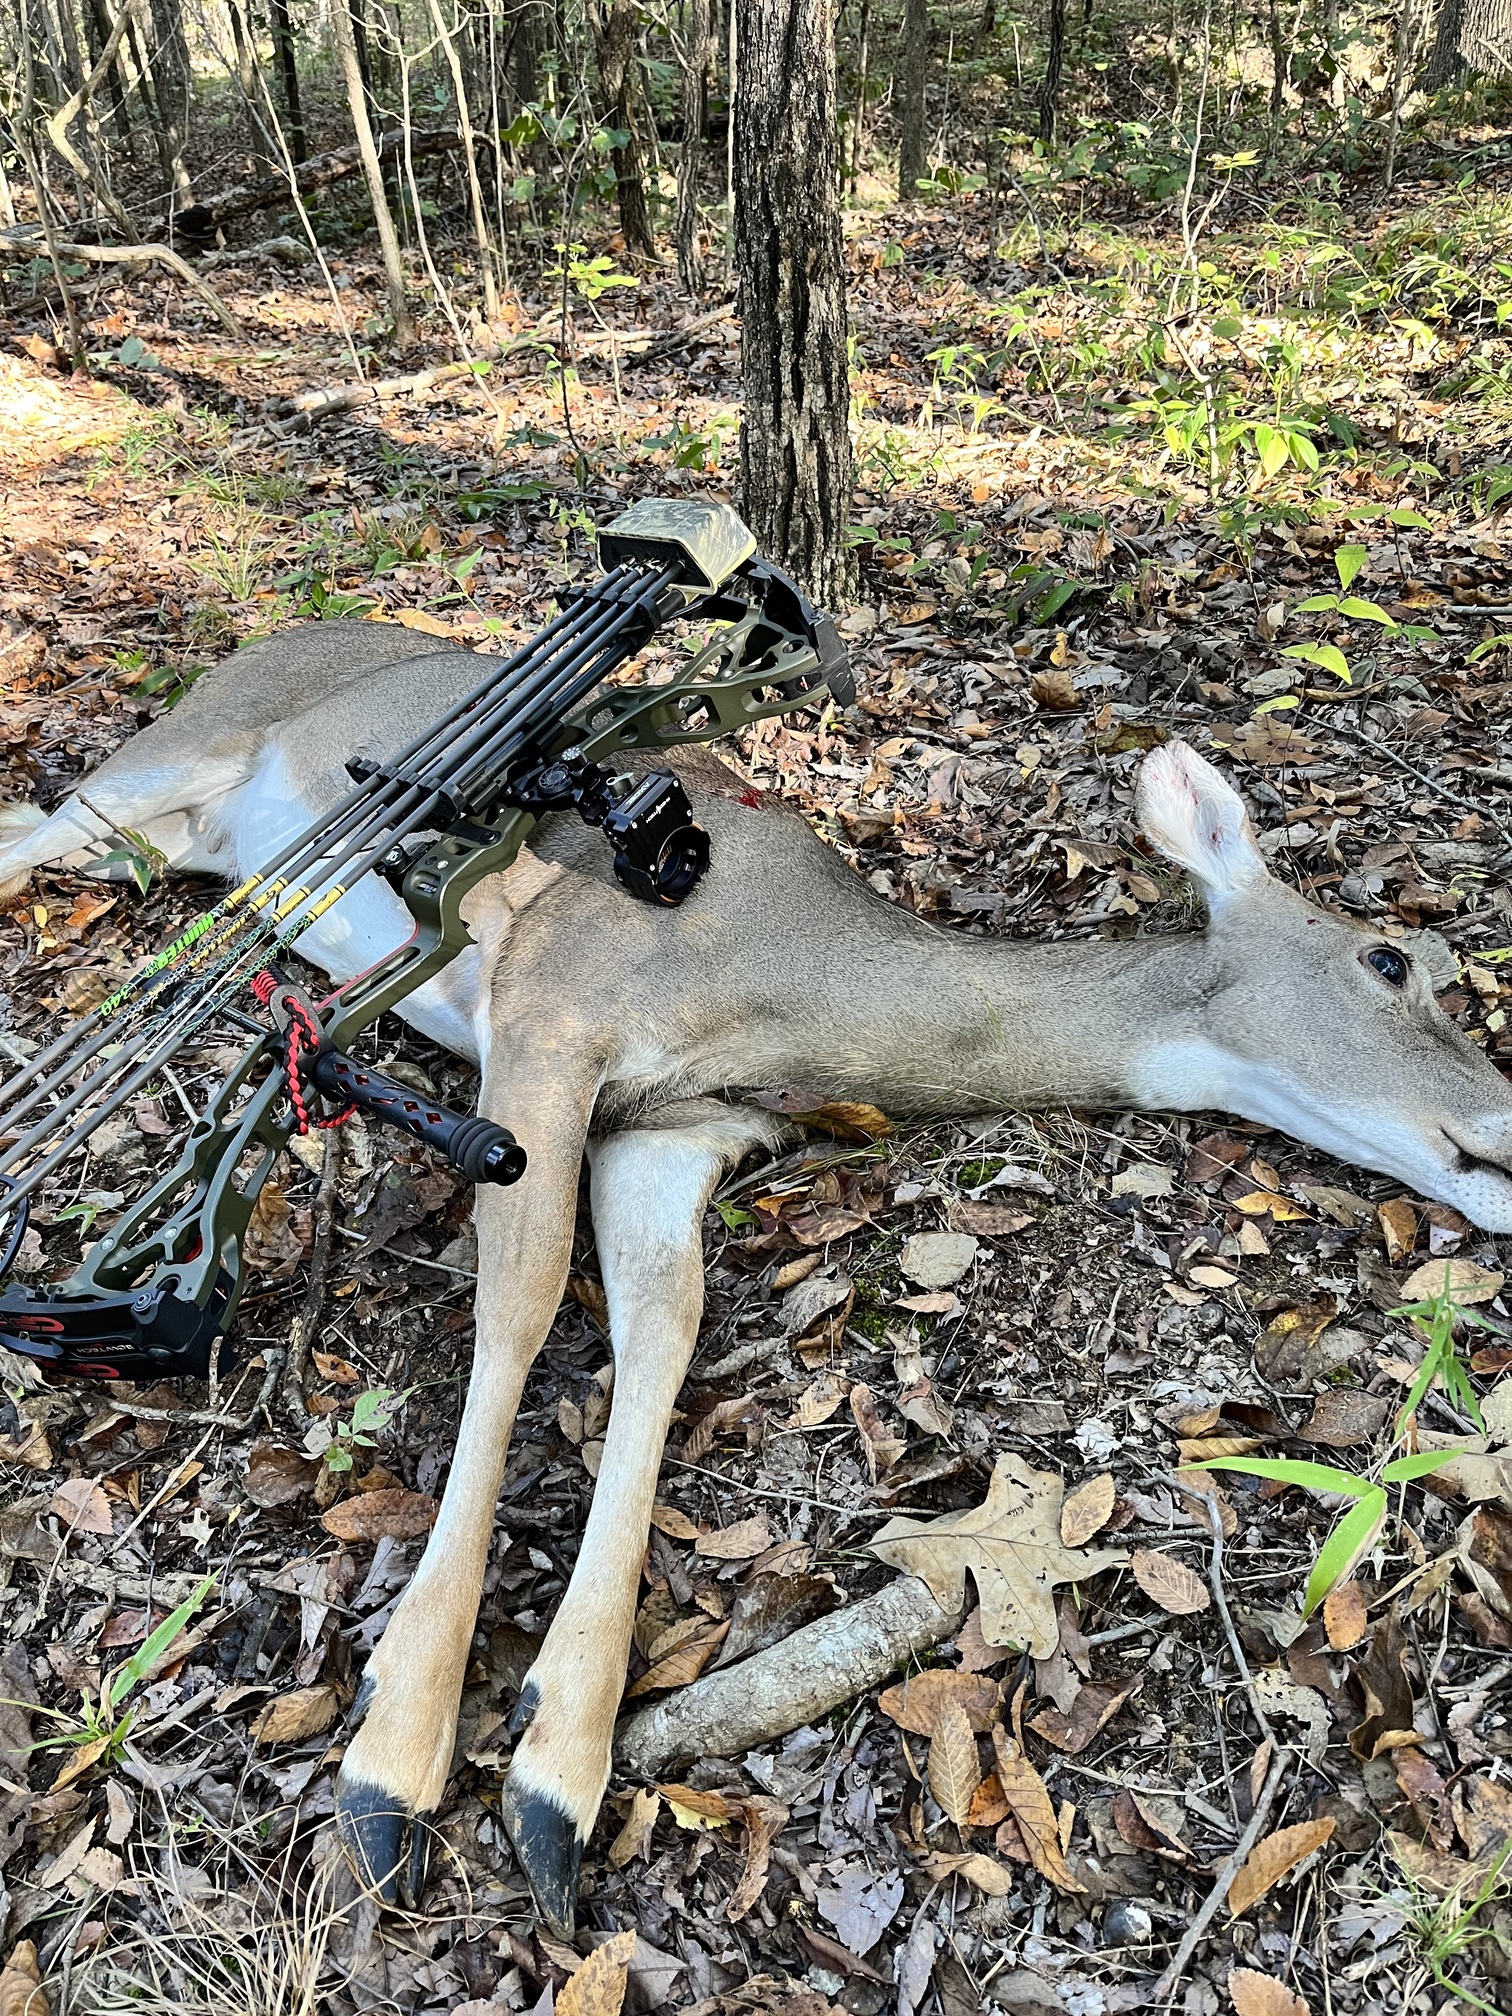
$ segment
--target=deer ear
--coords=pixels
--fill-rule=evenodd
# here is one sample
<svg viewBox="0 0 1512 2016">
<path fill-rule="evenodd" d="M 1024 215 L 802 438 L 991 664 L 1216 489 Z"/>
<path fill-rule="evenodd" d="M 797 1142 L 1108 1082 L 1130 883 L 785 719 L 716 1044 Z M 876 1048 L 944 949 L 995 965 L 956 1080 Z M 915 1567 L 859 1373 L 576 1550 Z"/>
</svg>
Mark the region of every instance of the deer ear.
<svg viewBox="0 0 1512 2016">
<path fill-rule="evenodd" d="M 1217 914 L 1228 900 L 1266 877 L 1268 870 L 1257 847 L 1246 808 L 1235 791 L 1210 764 L 1183 742 L 1174 740 L 1151 752 L 1141 767 L 1137 788 L 1137 810 L 1141 827 L 1164 855 L 1186 869 L 1201 886 L 1211 912 Z"/>
</svg>

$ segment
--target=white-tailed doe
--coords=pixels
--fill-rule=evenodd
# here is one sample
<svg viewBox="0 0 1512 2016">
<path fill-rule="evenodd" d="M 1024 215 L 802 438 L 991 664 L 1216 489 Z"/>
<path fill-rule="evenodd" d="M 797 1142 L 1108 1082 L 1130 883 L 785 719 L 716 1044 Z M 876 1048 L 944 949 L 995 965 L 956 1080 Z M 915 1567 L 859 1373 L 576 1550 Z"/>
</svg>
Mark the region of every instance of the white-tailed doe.
<svg viewBox="0 0 1512 2016">
<path fill-rule="evenodd" d="M 1200 886 L 1210 917 L 1205 934 L 1040 945 L 983 940 L 942 931 L 876 897 L 791 809 L 753 795 L 717 759 L 698 751 L 673 759 L 713 844 L 710 873 L 681 909 L 626 902 L 599 838 L 571 816 L 547 819 L 509 873 L 480 884 L 468 901 L 475 946 L 405 1005 L 410 1021 L 481 1068 L 481 1111 L 513 1129 L 531 1158 L 517 1188 L 480 1190 L 476 1359 L 439 1517 L 419 1566 L 368 1664 L 337 1794 L 345 1834 L 389 1895 L 419 1888 L 421 1819 L 442 1800 L 509 1437 L 523 1385 L 563 1295 L 584 1154 L 616 1367 L 612 1414 L 586 1530 L 572 1579 L 519 1699 L 503 1806 L 518 1855 L 549 1921 L 571 1925 L 581 1853 L 605 1787 L 663 1441 L 699 1328 L 703 1297 L 701 1221 L 713 1189 L 745 1153 L 785 1140 L 784 1124 L 741 1092 L 798 1085 L 909 1117 L 1054 1105 L 1224 1111 L 1273 1126 L 1451 1205 L 1490 1231 L 1512 1231 L 1512 1090 L 1441 1010 L 1411 950 L 1311 904 L 1269 874 L 1236 793 L 1191 749 L 1172 741 L 1145 759 L 1137 799 L 1143 831 Z M 349 787 L 348 759 L 381 760 L 443 712 L 477 677 L 474 656 L 396 627 L 344 621 L 290 631 L 245 648 L 102 766 L 50 818 L 16 806 L 0 814 L 0 893 L 13 892 L 42 864 L 81 868 L 118 844 L 107 823 L 141 832 L 177 866 L 242 879 Z M 408 936 L 409 920 L 397 896 L 371 876 L 299 940 L 298 951 L 343 981 Z"/>
</svg>

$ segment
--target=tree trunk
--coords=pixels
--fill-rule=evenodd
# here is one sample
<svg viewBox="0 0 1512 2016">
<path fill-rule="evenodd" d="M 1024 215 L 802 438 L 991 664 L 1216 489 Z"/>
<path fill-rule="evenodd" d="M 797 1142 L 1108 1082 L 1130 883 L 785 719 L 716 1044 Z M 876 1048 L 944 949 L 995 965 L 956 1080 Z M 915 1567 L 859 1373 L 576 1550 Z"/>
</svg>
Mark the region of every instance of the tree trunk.
<svg viewBox="0 0 1512 2016">
<path fill-rule="evenodd" d="M 308 157 L 308 143 L 301 102 L 293 25 L 287 0 L 270 0 L 270 17 L 275 58 L 286 115 L 289 150 L 294 163 L 300 166 Z"/>
<path fill-rule="evenodd" d="M 486 225 L 481 182 L 478 175 L 473 129 L 463 68 L 452 32 L 444 17 L 438 0 L 429 0 L 432 21 L 443 47 L 452 78 L 465 163 L 469 197 L 478 251 L 485 320 L 491 324 L 497 319 L 499 311 L 494 248 Z"/>
<path fill-rule="evenodd" d="M 736 10 L 737 84 L 733 107 L 736 154 L 736 226 L 744 395 L 741 447 L 743 510 L 762 552 L 788 570 L 818 602 L 834 607 L 847 599 L 846 539 L 852 484 L 848 414 L 847 331 L 832 0 L 740 0 Z"/>
<path fill-rule="evenodd" d="M 870 0 L 860 0 L 858 30 L 858 81 L 851 137 L 851 155 L 849 169 L 849 185 L 852 201 L 856 199 L 868 104 L 870 45 Z"/>
<path fill-rule="evenodd" d="M 191 73 L 180 0 L 151 0 L 151 14 L 155 36 L 154 67 L 158 114 L 163 128 L 162 139 L 179 203 L 186 208 L 194 202 L 192 186 L 184 158 L 191 98 Z"/>
<path fill-rule="evenodd" d="M 704 151 L 708 111 L 708 78 L 713 49 L 711 0 L 689 0 L 686 16 L 687 43 L 682 94 L 683 133 L 678 163 L 676 236 L 679 277 L 684 291 L 695 299 L 702 291 L 704 275 L 698 224 L 699 173 Z"/>
<path fill-rule="evenodd" d="M 1049 29 L 1046 69 L 1039 100 L 1039 139 L 1047 146 L 1054 141 L 1057 113 L 1057 99 L 1061 76 L 1065 28 L 1066 0 L 1050 0 Z"/>
<path fill-rule="evenodd" d="M 135 161 L 130 121 L 124 91 L 129 88 L 123 49 L 118 42 L 116 55 L 107 78 L 107 91 L 111 108 L 111 121 L 117 136 L 125 142 L 134 168 Z M 85 0 L 84 13 L 86 32 L 92 63 L 97 62 L 110 37 L 111 25 L 106 18 L 102 0 Z"/>
<path fill-rule="evenodd" d="M 513 88 L 520 106 L 536 102 L 539 96 L 538 65 L 541 47 L 541 24 L 535 0 L 524 0 L 513 30 Z"/>
<path fill-rule="evenodd" d="M 917 184 L 927 173 L 926 134 L 927 102 L 926 93 L 929 41 L 929 0 L 904 0 L 901 39 L 895 77 L 895 94 L 899 135 L 899 200 L 906 202 L 917 199 Z"/>
<path fill-rule="evenodd" d="M 1437 90 L 1468 74 L 1501 77 L 1512 74 L 1512 0 L 1442 0 L 1421 81 L 1426 89 Z"/>
<path fill-rule="evenodd" d="M 383 180 L 382 168 L 369 115 L 364 84 L 358 61 L 352 21 L 347 0 L 332 0 L 332 18 L 342 63 L 346 91 L 380 242 L 396 344 L 403 350 L 412 346 L 417 335 L 406 296 L 398 239 Z"/>
<path fill-rule="evenodd" d="M 634 0 L 610 0 L 606 18 L 596 6 L 591 14 L 597 45 L 606 122 L 627 135 L 624 145 L 613 150 L 620 224 L 628 257 L 651 262 L 656 257 L 647 204 L 632 73 L 636 14 Z"/>
</svg>

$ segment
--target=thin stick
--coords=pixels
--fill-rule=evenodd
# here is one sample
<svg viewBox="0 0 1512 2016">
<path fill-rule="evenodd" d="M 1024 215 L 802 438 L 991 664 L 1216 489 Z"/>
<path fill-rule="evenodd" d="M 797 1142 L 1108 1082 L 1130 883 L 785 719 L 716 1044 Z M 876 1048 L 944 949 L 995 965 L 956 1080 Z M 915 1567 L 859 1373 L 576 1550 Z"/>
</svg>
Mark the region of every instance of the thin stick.
<svg viewBox="0 0 1512 2016">
<path fill-rule="evenodd" d="M 1249 1822 L 1234 1849 L 1223 1864 L 1207 1897 L 1195 1916 L 1171 1962 L 1155 1984 L 1149 1999 L 1152 2005 L 1169 2004 L 1207 1927 L 1227 1895 L 1233 1881 L 1263 1830 L 1290 1757 L 1288 1753 L 1278 1752 L 1272 1763 L 1266 1783 Z"/>
<path fill-rule="evenodd" d="M 314 1223 L 309 1276 L 304 1302 L 290 1333 L 282 1390 L 287 1411 L 298 1427 L 305 1427 L 311 1418 L 304 1394 L 304 1376 L 315 1331 L 324 1303 L 333 1229 L 335 1189 L 340 1158 L 337 1131 L 333 1128 L 325 1133 L 323 1162 L 313 1212 Z"/>
<path fill-rule="evenodd" d="M 1237 1671 L 1250 1700 L 1252 1711 L 1264 1739 L 1272 1744 L 1279 1755 L 1282 1748 L 1260 1704 L 1251 1672 L 1228 1607 L 1223 1582 L 1223 1534 L 1221 1512 L 1215 1492 L 1195 1492 L 1190 1482 L 1184 1483 L 1170 1473 L 1161 1473 L 1165 1481 L 1185 1497 L 1198 1499 L 1206 1507 L 1212 1539 L 1209 1567 L 1209 1580 L 1215 1604 L 1224 1627 Z"/>
<path fill-rule="evenodd" d="M 124 247 L 113 247 L 59 242 L 55 249 L 62 256 L 100 263 L 136 264 L 155 260 L 169 267 L 201 298 L 217 317 L 230 336 L 239 341 L 244 337 L 241 325 L 208 283 L 197 274 L 179 254 L 163 244 L 140 244 Z"/>
<path fill-rule="evenodd" d="M 1455 792 L 1390 748 L 1361 729 L 1346 722 L 1336 720 L 1327 724 L 1330 730 L 1343 732 L 1357 739 L 1398 766 L 1441 797 L 1484 820 L 1508 846 L 1512 848 L 1512 833 L 1481 806 Z M 1486 772 L 1473 772 L 1477 776 L 1484 776 Z"/>
</svg>

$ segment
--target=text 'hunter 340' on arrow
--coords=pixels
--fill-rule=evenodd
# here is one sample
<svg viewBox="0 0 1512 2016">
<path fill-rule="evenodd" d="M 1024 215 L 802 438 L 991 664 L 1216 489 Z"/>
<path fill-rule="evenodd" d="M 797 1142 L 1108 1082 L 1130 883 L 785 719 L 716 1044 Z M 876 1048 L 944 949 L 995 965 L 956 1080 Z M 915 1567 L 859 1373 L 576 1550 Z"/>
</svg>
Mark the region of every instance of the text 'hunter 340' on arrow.
<svg viewBox="0 0 1512 2016">
<path fill-rule="evenodd" d="M 512 863 L 540 814 L 575 808 L 610 841 L 617 876 L 633 897 L 670 906 L 691 894 L 709 861 L 708 841 L 671 771 L 616 774 L 614 760 L 629 750 L 706 741 L 771 714 L 852 694 L 845 658 L 829 618 L 815 612 L 786 577 L 754 554 L 754 538 L 727 505 L 644 500 L 600 534 L 601 577 L 562 595 L 560 613 L 413 742 L 379 767 L 351 764 L 355 790 L 41 1051 L 0 1090 L 0 1281 L 20 1252 L 32 1197 L 59 1183 L 94 1131 L 155 1080 L 185 1046 L 236 1030 L 252 1040 L 194 1121 L 177 1161 L 97 1239 L 66 1281 L 0 1290 L 0 1342 L 58 1372 L 111 1379 L 207 1374 L 242 1287 L 241 1241 L 261 1188 L 290 1136 L 362 1109 L 438 1147 L 470 1181 L 515 1182 L 527 1152 L 502 1125 L 453 1113 L 344 1054 L 356 1034 L 435 975 L 472 942 L 460 909 L 468 890 Z M 362 878 L 375 873 L 397 888 L 415 924 L 407 942 L 317 1003 L 279 971 L 278 959 Z M 719 626 L 682 671 L 664 683 L 604 685 L 613 672 L 679 616 Z"/>
</svg>

